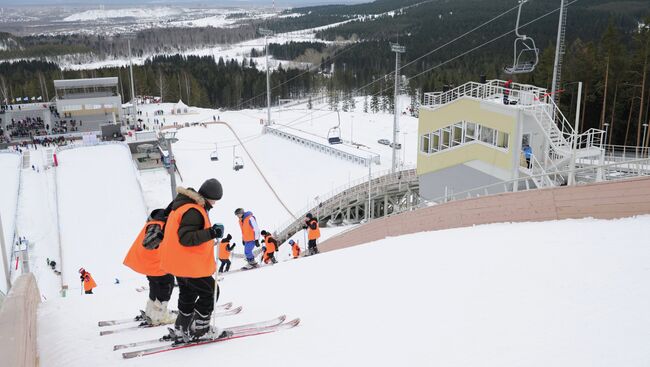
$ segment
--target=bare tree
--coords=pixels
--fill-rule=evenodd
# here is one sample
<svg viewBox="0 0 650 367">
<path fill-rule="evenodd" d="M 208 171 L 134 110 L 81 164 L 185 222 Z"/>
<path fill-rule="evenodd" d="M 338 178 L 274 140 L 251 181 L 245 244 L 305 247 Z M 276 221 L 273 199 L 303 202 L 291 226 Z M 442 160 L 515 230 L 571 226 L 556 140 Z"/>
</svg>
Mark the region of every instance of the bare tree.
<svg viewBox="0 0 650 367">
<path fill-rule="evenodd" d="M 158 72 L 158 78 L 156 82 L 156 85 L 159 90 L 160 101 L 163 102 L 164 98 L 164 94 L 166 93 L 167 89 L 167 85 L 161 69 L 159 67 Z"/>
</svg>

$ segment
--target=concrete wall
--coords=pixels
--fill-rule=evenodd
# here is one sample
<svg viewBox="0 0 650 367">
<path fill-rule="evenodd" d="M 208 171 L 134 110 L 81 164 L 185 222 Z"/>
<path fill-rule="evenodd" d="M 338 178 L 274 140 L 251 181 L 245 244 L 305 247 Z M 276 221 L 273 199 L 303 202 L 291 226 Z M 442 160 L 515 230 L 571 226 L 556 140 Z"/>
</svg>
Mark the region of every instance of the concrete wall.
<svg viewBox="0 0 650 367">
<path fill-rule="evenodd" d="M 447 168 L 434 172 L 427 173 L 419 176 L 419 192 L 421 197 L 428 200 L 431 200 L 443 197 L 446 193 L 459 192 L 465 191 L 477 187 L 491 185 L 502 181 L 495 177 L 484 173 L 460 163 L 459 165 Z"/>
<path fill-rule="evenodd" d="M 602 219 L 620 218 L 643 214 L 650 214 L 650 178 L 639 178 L 628 180 L 605 182 L 582 186 L 562 187 L 496 195 L 456 201 L 387 217 L 377 219 L 326 241 L 319 246 L 322 251 L 329 251 L 361 244 L 382 239 L 391 236 L 397 236 L 420 232 L 462 227 L 489 223 L 542 221 L 592 217 Z"/>
<path fill-rule="evenodd" d="M 37 319 L 36 315 L 37 307 L 40 301 L 40 294 L 33 273 L 28 273 L 16 279 L 0 310 L 0 365 L 15 367 L 38 367 L 36 328 Z"/>
</svg>

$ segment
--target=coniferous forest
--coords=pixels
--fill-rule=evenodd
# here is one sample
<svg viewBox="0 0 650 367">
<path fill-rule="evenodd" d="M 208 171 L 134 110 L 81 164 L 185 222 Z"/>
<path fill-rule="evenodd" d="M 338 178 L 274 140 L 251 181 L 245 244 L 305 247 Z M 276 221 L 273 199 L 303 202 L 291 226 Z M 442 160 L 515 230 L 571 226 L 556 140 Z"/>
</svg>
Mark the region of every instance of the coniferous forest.
<svg viewBox="0 0 650 367">
<path fill-rule="evenodd" d="M 522 9 L 521 32 L 533 37 L 540 51 L 540 61 L 533 74 L 505 75 L 502 69 L 512 61 L 517 2 L 510 0 L 465 0 L 415 1 L 381 0 L 366 4 L 310 7 L 290 10 L 305 16 L 268 19 L 247 25 L 241 39 L 255 38 L 255 28 L 261 26 L 280 32 L 301 29 L 348 20 L 345 24 L 319 31 L 317 37 L 327 42 L 293 42 L 269 45 L 269 51 L 275 58 L 287 61 L 272 73 L 273 100 L 280 98 L 304 98 L 315 93 L 327 93 L 332 100 L 348 100 L 353 96 L 369 95 L 368 112 L 378 111 L 379 101 L 388 100 L 388 110 L 392 105 L 392 75 L 395 59 L 388 42 L 398 42 L 407 47 L 402 59 L 405 81 L 404 92 L 413 96 L 414 102 L 423 92 L 440 90 L 445 86 L 459 85 L 471 80 L 478 81 L 481 75 L 551 88 L 558 18 L 559 0 L 530 0 Z M 568 119 L 572 119 L 576 109 L 576 81 L 584 82 L 581 110 L 581 131 L 609 124 L 611 144 L 637 145 L 641 125 L 648 122 L 650 103 L 650 1 L 569 0 L 568 17 L 560 103 Z M 166 102 L 181 100 L 191 105 L 226 108 L 246 108 L 263 106 L 265 102 L 265 74 L 251 58 L 264 56 L 258 49 L 250 52 L 243 61 L 190 56 L 157 56 L 134 68 L 136 95 L 161 95 Z M 80 71 L 62 71 L 56 64 L 45 61 L 32 60 L 0 64 L 0 91 L 5 98 L 40 95 L 53 98 L 53 79 L 86 77 L 119 76 L 124 100 L 130 100 L 129 75 L 127 67 Z M 77 53 L 98 45 L 69 42 L 62 45 Z M 288 68 L 288 61 L 310 62 L 313 66 L 310 70 Z M 202 32 L 202 42 L 209 43 L 219 37 L 215 30 Z M 135 54 L 151 52 L 144 42 L 133 45 Z M 490 23 L 452 43 L 446 43 L 496 17 Z M 360 14 L 380 14 L 400 7 L 404 10 L 371 17 L 356 18 Z M 172 30 L 165 30 L 164 37 L 183 40 Z M 53 41 L 41 44 L 31 39 L 34 47 L 52 47 Z"/>
</svg>

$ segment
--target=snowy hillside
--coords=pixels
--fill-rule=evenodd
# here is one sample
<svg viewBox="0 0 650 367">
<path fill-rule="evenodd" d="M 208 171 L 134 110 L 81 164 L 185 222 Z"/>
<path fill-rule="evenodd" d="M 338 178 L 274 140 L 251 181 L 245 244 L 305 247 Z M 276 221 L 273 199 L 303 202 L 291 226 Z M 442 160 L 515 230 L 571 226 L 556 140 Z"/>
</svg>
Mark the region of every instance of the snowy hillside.
<svg viewBox="0 0 650 367">
<path fill-rule="evenodd" d="M 286 331 L 124 361 L 112 348 L 114 344 L 147 339 L 163 334 L 163 327 L 100 337 L 97 320 L 130 317 L 144 306 L 146 295 L 133 289 L 146 281 L 105 286 L 101 294 L 48 301 L 40 306 L 38 335 L 41 366 L 131 366 L 218 365 L 257 366 L 426 366 L 590 366 L 647 366 L 650 362 L 650 315 L 650 247 L 643 239 L 650 222 L 648 217 L 612 221 L 576 220 L 540 223 L 500 224 L 409 235 L 284 263 L 254 271 L 232 274 L 221 281 L 221 303 L 231 301 L 244 306 L 242 314 L 217 320 L 222 327 L 285 314 L 303 319 L 299 327 Z"/>
<path fill-rule="evenodd" d="M 83 267 L 92 273 L 97 283 L 105 285 L 113 283 L 114 279 L 133 274 L 128 269 L 120 265 L 126 252 L 140 229 L 147 215 L 146 209 L 128 148 L 120 145 L 103 145 L 64 150 L 58 155 L 57 182 L 59 223 L 62 252 L 63 275 L 63 284 L 69 285 L 71 289 L 79 289 L 79 281 L 78 268 Z"/>
</svg>

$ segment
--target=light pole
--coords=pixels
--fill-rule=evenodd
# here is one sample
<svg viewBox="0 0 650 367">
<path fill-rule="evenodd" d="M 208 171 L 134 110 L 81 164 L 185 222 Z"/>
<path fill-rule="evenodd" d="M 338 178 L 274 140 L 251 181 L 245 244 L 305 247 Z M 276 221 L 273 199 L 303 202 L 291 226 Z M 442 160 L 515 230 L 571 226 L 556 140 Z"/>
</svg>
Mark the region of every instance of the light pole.
<svg viewBox="0 0 650 367">
<path fill-rule="evenodd" d="M 400 86 L 399 80 L 400 76 L 399 72 L 400 68 L 400 55 L 405 52 L 405 46 L 402 46 L 397 43 L 391 43 L 391 50 L 396 53 L 395 75 L 394 98 L 394 116 L 393 137 L 392 141 L 393 145 L 392 154 L 392 165 L 391 172 L 394 173 L 397 169 L 397 145 L 399 129 L 399 84 Z"/>
<path fill-rule="evenodd" d="M 259 33 L 263 35 L 265 39 L 265 47 L 266 69 L 267 93 L 267 121 L 266 126 L 270 126 L 271 122 L 271 100 L 270 77 L 269 60 L 268 41 L 268 37 L 272 35 L 273 33 L 271 30 L 260 28 Z"/>
<path fill-rule="evenodd" d="M 134 126 L 137 119 L 137 101 L 135 97 L 134 84 L 133 67 L 131 45 L 130 41 L 135 38 L 135 35 L 130 33 L 123 36 L 127 39 L 128 51 L 130 72 L 131 96 L 133 106 L 134 120 Z"/>
<path fill-rule="evenodd" d="M 172 144 L 178 141 L 178 140 L 175 136 L 177 132 L 174 128 L 174 130 L 166 130 L 163 134 L 166 141 L 169 153 L 169 164 L 168 171 L 170 175 L 170 178 L 172 201 L 176 195 L 176 184 L 175 169 L 176 167 L 175 160 L 172 149 Z"/>
</svg>

